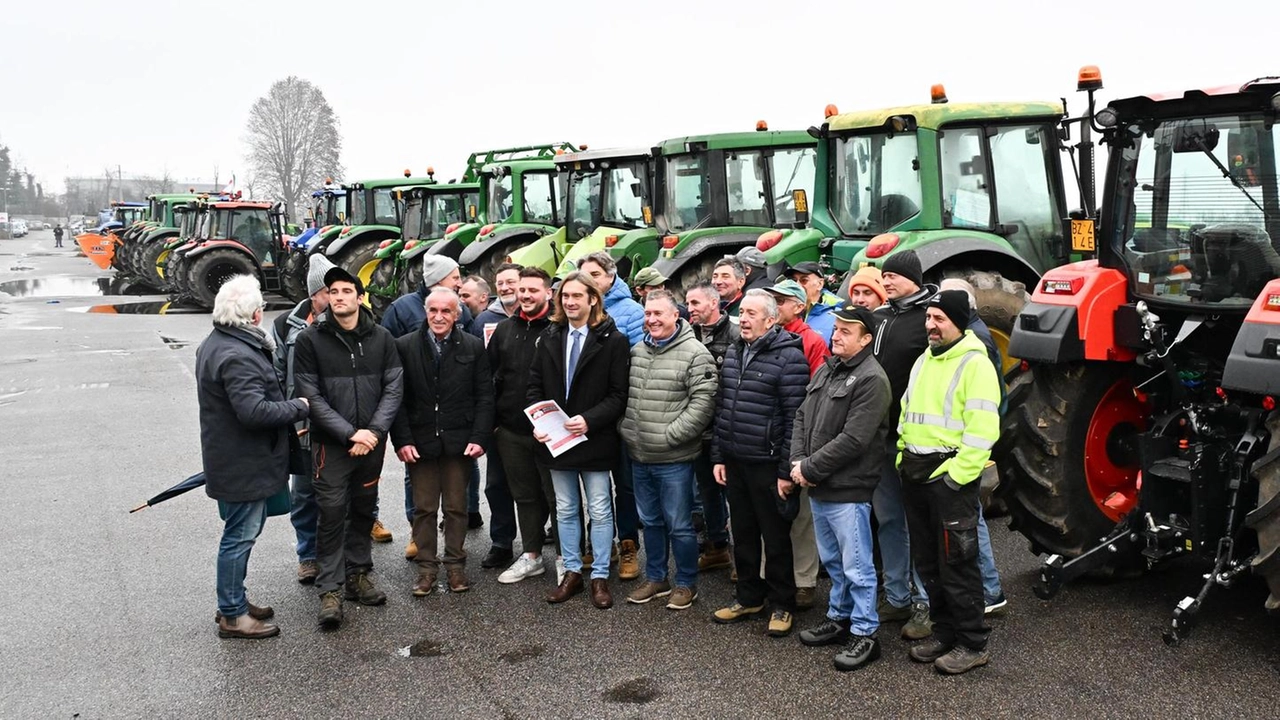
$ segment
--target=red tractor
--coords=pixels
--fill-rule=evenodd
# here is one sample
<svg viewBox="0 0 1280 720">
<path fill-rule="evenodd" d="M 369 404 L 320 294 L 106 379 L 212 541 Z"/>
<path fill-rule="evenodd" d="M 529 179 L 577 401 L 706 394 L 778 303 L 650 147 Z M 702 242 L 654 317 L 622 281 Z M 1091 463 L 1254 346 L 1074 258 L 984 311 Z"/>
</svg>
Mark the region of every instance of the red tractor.
<svg viewBox="0 0 1280 720">
<path fill-rule="evenodd" d="M 284 253 L 284 238 L 281 228 L 282 209 L 280 205 L 263 202 L 214 202 L 208 204 L 196 237 L 179 250 L 171 272 L 182 275 L 175 282 L 180 299 L 189 298 L 203 307 L 212 308 L 218 290 L 226 280 L 236 275 L 251 275 L 257 277 L 264 292 L 281 292 L 280 272 L 277 263 Z"/>
<path fill-rule="evenodd" d="M 1009 350 L 1035 372 L 1029 396 L 1018 411 L 1013 453 L 1002 466 L 1012 526 L 1030 539 L 1033 552 L 1047 554 L 1035 592 L 1050 598 L 1067 582 L 1086 573 L 1118 569 L 1139 570 L 1185 555 L 1206 566 L 1205 583 L 1178 604 L 1163 638 L 1171 644 L 1182 639 L 1214 586 L 1231 586 L 1251 572 L 1269 584 L 1268 611 L 1280 611 L 1280 411 L 1280 207 L 1280 78 L 1263 78 L 1227 87 L 1118 99 L 1095 113 L 1093 91 L 1101 87 L 1101 75 L 1082 73 L 1081 89 L 1090 91 L 1087 123 L 1109 149 L 1101 210 L 1096 220 L 1079 213 L 1070 220 L 1073 249 L 1096 257 L 1047 271 L 1015 324 Z"/>
</svg>

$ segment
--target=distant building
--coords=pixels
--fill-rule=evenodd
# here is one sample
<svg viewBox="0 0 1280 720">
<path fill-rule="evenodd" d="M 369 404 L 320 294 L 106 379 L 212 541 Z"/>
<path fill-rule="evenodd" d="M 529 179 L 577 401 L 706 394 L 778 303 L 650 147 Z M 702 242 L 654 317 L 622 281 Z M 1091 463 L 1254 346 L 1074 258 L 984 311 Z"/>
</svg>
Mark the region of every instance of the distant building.
<svg viewBox="0 0 1280 720">
<path fill-rule="evenodd" d="M 222 189 L 223 184 L 143 175 L 125 175 L 120 178 L 102 175 L 91 177 L 72 177 L 66 179 L 66 202 L 70 213 L 96 215 L 97 211 L 108 206 L 113 201 L 139 202 L 145 200 L 148 195 L 162 193 L 179 193 L 191 191 L 199 193 L 216 193 Z"/>
</svg>

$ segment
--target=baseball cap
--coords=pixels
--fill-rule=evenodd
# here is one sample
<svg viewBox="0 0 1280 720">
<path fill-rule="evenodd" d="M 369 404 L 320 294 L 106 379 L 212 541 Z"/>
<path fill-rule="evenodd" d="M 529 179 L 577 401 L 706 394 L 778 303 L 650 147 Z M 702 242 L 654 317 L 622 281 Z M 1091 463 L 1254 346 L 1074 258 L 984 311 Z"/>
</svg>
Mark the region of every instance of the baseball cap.
<svg viewBox="0 0 1280 720">
<path fill-rule="evenodd" d="M 786 269 L 783 274 L 788 277 L 792 277 L 796 273 L 806 274 L 811 274 L 821 276 L 823 275 L 822 269 L 819 263 L 812 261 L 804 261 Z"/>
<path fill-rule="evenodd" d="M 754 246 L 747 246 L 739 250 L 736 255 L 737 259 L 745 265 L 760 269 L 767 269 L 768 263 L 764 253 Z"/>
<path fill-rule="evenodd" d="M 834 312 L 834 316 L 837 321 L 841 321 L 861 324 L 864 328 L 865 332 L 874 334 L 874 316 L 872 311 L 863 307 L 851 304 L 844 304 Z"/>
<path fill-rule="evenodd" d="M 807 304 L 807 294 L 804 288 L 797 282 L 793 280 L 783 279 L 776 284 L 763 289 L 778 297 L 785 298 L 790 297 L 798 300 L 803 303 Z"/>
<path fill-rule="evenodd" d="M 324 283 L 325 287 L 330 287 L 334 282 L 341 281 L 345 281 L 354 284 L 358 296 L 364 294 L 364 287 L 360 279 L 353 275 L 345 269 L 339 266 L 335 266 L 327 271 L 324 276 Z"/>
<path fill-rule="evenodd" d="M 668 278 L 652 267 L 647 267 L 638 271 L 633 278 L 633 285 L 637 287 L 646 287 L 662 285 L 668 281 Z"/>
</svg>

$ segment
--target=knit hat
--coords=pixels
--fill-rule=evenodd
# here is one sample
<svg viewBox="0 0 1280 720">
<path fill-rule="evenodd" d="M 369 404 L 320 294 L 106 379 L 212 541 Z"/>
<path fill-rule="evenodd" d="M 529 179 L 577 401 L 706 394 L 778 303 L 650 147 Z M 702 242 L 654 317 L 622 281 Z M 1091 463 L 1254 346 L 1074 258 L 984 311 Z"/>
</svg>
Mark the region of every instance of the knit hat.
<svg viewBox="0 0 1280 720">
<path fill-rule="evenodd" d="M 881 272 L 878 268 L 869 265 L 859 269 L 850 279 L 849 286 L 851 290 L 854 286 L 862 286 L 871 290 L 879 299 L 882 304 L 887 301 L 887 296 L 885 291 L 881 282 Z"/>
<path fill-rule="evenodd" d="M 970 310 L 969 298 L 966 292 L 958 290 L 948 290 L 937 293 L 927 303 L 927 307 L 940 309 L 962 333 L 967 329 L 969 324 Z"/>
<path fill-rule="evenodd" d="M 425 254 L 423 261 L 422 287 L 431 288 L 438 284 L 459 267 L 457 262 L 445 255 Z"/>
<path fill-rule="evenodd" d="M 325 274 L 335 266 L 326 256 L 320 253 L 315 253 L 309 257 L 308 263 L 307 280 L 307 284 L 308 296 L 313 295 L 321 290 L 326 288 Z"/>
<path fill-rule="evenodd" d="M 906 250 L 894 254 L 885 259 L 881 266 L 882 273 L 894 273 L 912 281 L 917 286 L 923 286 L 923 272 L 919 258 L 913 250 Z"/>
</svg>

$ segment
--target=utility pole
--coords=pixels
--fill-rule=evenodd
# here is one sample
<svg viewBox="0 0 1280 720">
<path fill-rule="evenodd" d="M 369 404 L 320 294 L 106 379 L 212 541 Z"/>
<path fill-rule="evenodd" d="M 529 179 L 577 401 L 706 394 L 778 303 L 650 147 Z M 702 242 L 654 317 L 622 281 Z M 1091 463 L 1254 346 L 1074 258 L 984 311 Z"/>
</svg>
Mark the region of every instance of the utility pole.
<svg viewBox="0 0 1280 720">
<path fill-rule="evenodd" d="M 118 163 L 117 168 L 118 199 L 123 204 L 123 188 L 121 167 Z"/>
</svg>

